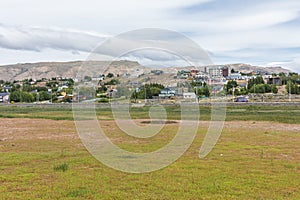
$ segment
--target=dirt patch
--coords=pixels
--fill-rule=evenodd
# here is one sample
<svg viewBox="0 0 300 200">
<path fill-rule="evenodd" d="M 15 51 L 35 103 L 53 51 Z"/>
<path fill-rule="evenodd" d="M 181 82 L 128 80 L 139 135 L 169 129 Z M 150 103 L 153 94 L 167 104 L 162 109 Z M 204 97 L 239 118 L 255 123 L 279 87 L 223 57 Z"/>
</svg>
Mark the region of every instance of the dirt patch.
<svg viewBox="0 0 300 200">
<path fill-rule="evenodd" d="M 57 138 L 64 139 L 75 139 L 77 136 L 74 124 L 74 122 L 70 121 L 59 121 L 40 119 L 26 119 L 12 118 L 8 119 L 4 118 L 0 120 L 1 127 L 0 134 L 0 141 L 13 140 L 18 140 L 45 139 Z"/>
<path fill-rule="evenodd" d="M 254 121 L 228 121 L 230 122 L 225 122 L 225 124 L 224 128 L 233 129 L 231 128 L 244 129 L 259 129 L 263 131 L 273 131 L 271 132 L 278 131 L 289 131 L 293 132 L 300 133 L 300 125 L 296 124 L 289 124 L 273 122 Z"/>
<path fill-rule="evenodd" d="M 175 121 L 171 121 L 167 120 L 169 121 L 156 120 L 150 121 L 152 120 L 148 120 L 146 121 L 142 121 L 139 123 L 146 124 L 176 124 L 179 122 Z"/>
<path fill-rule="evenodd" d="M 1 126 L 0 133 L 0 143 L 3 143 L 7 141 L 15 140 L 50 139 L 61 139 L 70 140 L 79 139 L 77 134 L 75 125 L 73 121 L 67 121 L 61 120 L 59 121 L 43 119 L 9 118 L 1 118 L 0 121 Z M 297 134 L 300 133 L 300 125 L 296 124 L 287 124 L 270 122 L 244 121 L 228 121 L 230 122 L 225 122 L 224 127 L 225 130 L 251 130 L 255 131 L 257 130 L 262 131 L 267 134 L 270 133 L 286 131 Z M 110 130 L 114 130 L 118 128 L 113 120 L 101 120 L 100 123 L 102 127 Z M 181 123 L 179 120 L 165 121 L 156 120 L 151 123 L 154 124 L 166 124 L 166 126 L 177 126 Z M 134 120 L 137 124 L 145 125 L 150 124 L 151 120 L 142 119 Z M 200 125 L 199 128 L 208 128 L 211 122 L 207 121 L 200 121 Z"/>
</svg>

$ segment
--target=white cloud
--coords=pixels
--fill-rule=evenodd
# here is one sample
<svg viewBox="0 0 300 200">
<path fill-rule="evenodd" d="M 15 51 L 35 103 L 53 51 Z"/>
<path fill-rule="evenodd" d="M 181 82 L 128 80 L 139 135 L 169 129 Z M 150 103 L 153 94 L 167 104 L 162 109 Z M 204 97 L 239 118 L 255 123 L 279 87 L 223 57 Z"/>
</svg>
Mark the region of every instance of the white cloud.
<svg viewBox="0 0 300 200">
<path fill-rule="evenodd" d="M 69 61 L 84 60 L 88 55 L 88 53 L 80 52 L 80 54 L 71 54 L 73 53 L 68 51 L 62 50 L 50 49 L 46 49 L 41 52 L 33 51 L 24 51 L 0 48 L 1 61 L 1 65 L 6 65 L 10 64 L 23 63 L 45 62 L 58 61 Z"/>
<path fill-rule="evenodd" d="M 271 67 L 280 66 L 284 66 L 294 72 L 300 73 L 300 53 L 299 56 L 296 58 L 290 61 L 286 62 L 275 62 L 267 63 L 266 66 Z"/>
<path fill-rule="evenodd" d="M 68 0 L 54 1 L 46 0 L 42 1 L 28 0 L 5 0 L 1 2 L 0 13 L 1 24 L 0 29 L 0 44 L 2 48 L 23 50 L 30 51 L 40 51 L 40 53 L 32 53 L 32 60 L 36 56 L 53 50 L 57 53 L 57 57 L 61 59 L 60 50 L 68 50 L 68 56 L 78 59 L 85 52 L 89 51 L 109 35 L 114 35 L 130 30 L 150 27 L 171 29 L 185 34 L 197 42 L 205 49 L 211 51 L 214 59 L 220 62 L 238 61 L 256 64 L 275 62 L 282 62 L 293 65 L 292 61 L 297 60 L 299 55 L 297 51 L 300 46 L 300 14 L 300 0 L 294 0 L 285 1 L 279 0 L 246 0 L 242 1 L 228 0 L 169 0 L 163 1 L 155 0 L 151 1 L 135 0 L 122 1 L 118 0 L 105 1 L 93 0 L 80 1 Z M 140 60 L 144 56 L 146 60 L 155 55 L 134 55 Z M 291 49 L 295 50 L 281 51 L 277 49 Z M 109 55 L 114 55 L 113 52 L 105 52 Z M 156 54 L 158 61 L 162 56 Z M 16 62 L 21 61 L 15 57 Z M 18 24 L 22 26 L 13 25 Z"/>
<path fill-rule="evenodd" d="M 103 36 L 96 33 L 73 30 L 66 30 L 55 28 L 28 27 L 22 26 L 7 26 L 0 23 L 0 47 L 10 49 L 20 50 L 41 51 L 44 49 L 57 49 L 75 51 L 79 51 L 90 52 L 96 45 L 104 40 L 108 36 Z"/>
</svg>

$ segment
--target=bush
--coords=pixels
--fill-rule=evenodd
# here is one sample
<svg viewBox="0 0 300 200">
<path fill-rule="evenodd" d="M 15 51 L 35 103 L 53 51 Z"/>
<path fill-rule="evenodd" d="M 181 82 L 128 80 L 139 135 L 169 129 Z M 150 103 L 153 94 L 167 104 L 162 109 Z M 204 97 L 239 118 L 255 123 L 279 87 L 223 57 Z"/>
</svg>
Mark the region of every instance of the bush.
<svg viewBox="0 0 300 200">
<path fill-rule="evenodd" d="M 118 98 L 124 96 L 129 97 L 131 94 L 130 89 L 129 91 L 128 87 L 124 86 L 120 86 L 116 88 L 118 89 L 117 90 L 116 97 Z"/>
<path fill-rule="evenodd" d="M 272 87 L 270 85 L 266 84 L 259 84 L 257 85 L 253 85 L 250 90 L 250 93 L 270 93 L 272 91 Z"/>
<path fill-rule="evenodd" d="M 53 170 L 54 168 L 54 171 L 60 171 L 64 172 L 68 170 L 69 168 L 68 164 L 66 163 L 65 163 L 58 165 L 54 166 Z"/>
<path fill-rule="evenodd" d="M 97 97 L 102 98 L 107 98 L 107 94 L 105 93 L 100 93 L 102 94 L 97 94 Z"/>
<path fill-rule="evenodd" d="M 116 85 L 120 84 L 120 81 L 117 79 L 112 79 L 108 82 L 104 84 L 107 85 Z"/>
<path fill-rule="evenodd" d="M 290 81 L 289 81 L 286 86 L 286 89 L 288 93 L 295 94 L 300 94 L 300 89 L 297 83 L 293 83 Z"/>
<path fill-rule="evenodd" d="M 109 99 L 107 98 L 101 98 L 101 99 L 97 101 L 100 103 L 108 103 L 109 101 Z"/>
<path fill-rule="evenodd" d="M 45 91 L 41 91 L 40 93 L 39 91 L 39 101 L 44 101 L 52 99 L 51 98 L 51 94 L 49 94 L 49 93 Z"/>
<path fill-rule="evenodd" d="M 30 93 L 26 92 L 22 92 L 17 90 L 11 93 L 10 94 L 10 101 L 19 102 L 25 102 L 30 103 L 34 101 L 34 96 Z"/>
<path fill-rule="evenodd" d="M 258 78 L 253 78 L 248 81 L 248 88 L 250 88 L 250 90 L 253 86 L 258 85 L 264 84 L 264 81 L 262 77 L 260 76 L 256 77 Z"/>
<path fill-rule="evenodd" d="M 272 85 L 271 87 L 272 93 L 277 94 L 278 92 L 278 87 L 277 89 L 276 85 Z"/>
<path fill-rule="evenodd" d="M 107 77 L 110 78 L 114 77 L 114 74 L 110 73 L 109 74 L 108 72 Z"/>
</svg>

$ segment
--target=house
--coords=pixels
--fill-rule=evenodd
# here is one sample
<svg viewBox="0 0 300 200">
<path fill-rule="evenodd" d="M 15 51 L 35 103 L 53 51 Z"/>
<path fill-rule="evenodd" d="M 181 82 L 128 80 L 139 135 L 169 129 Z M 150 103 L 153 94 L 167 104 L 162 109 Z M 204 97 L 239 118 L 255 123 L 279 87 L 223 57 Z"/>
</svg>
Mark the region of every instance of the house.
<svg viewBox="0 0 300 200">
<path fill-rule="evenodd" d="M 47 86 L 47 82 L 45 81 L 41 81 L 43 82 L 37 82 L 36 85 L 38 87 L 46 87 Z"/>
<path fill-rule="evenodd" d="M 194 76 L 198 74 L 199 72 L 200 71 L 196 69 L 192 69 L 191 72 L 192 75 Z"/>
<path fill-rule="evenodd" d="M 282 81 L 280 77 L 273 77 L 266 79 L 267 84 L 273 84 L 278 86 L 282 85 Z"/>
<path fill-rule="evenodd" d="M 196 81 L 207 81 L 210 77 L 210 75 L 204 72 L 199 72 L 194 76 L 196 77 L 194 77 Z"/>
<path fill-rule="evenodd" d="M 244 79 L 242 75 L 239 73 L 231 73 L 231 75 L 227 77 L 227 80 L 243 80 Z"/>
<path fill-rule="evenodd" d="M 101 76 L 97 77 L 92 77 L 92 81 L 103 81 L 105 77 L 104 76 Z"/>
<path fill-rule="evenodd" d="M 151 73 L 155 75 L 160 75 L 164 73 L 162 70 L 151 70 Z"/>
<path fill-rule="evenodd" d="M 186 99 L 197 99 L 197 97 L 195 93 L 193 92 L 186 92 L 188 93 L 183 93 L 183 98 Z"/>
<path fill-rule="evenodd" d="M 3 87 L 4 91 L 8 92 L 7 93 L 11 91 L 12 87 L 10 86 L 5 86 Z"/>
<path fill-rule="evenodd" d="M 180 77 L 180 79 L 186 79 L 190 76 L 187 74 L 181 74 Z"/>
<path fill-rule="evenodd" d="M 176 95 L 176 90 L 171 88 L 166 88 L 162 89 L 159 95 L 160 98 L 170 98 Z"/>
<path fill-rule="evenodd" d="M 59 101 L 61 101 L 66 97 L 62 95 L 60 96 L 58 96 L 57 99 Z"/>
<path fill-rule="evenodd" d="M 66 85 L 65 85 L 58 87 L 58 90 L 56 91 L 63 91 L 61 90 L 66 89 L 70 88 Z"/>
<path fill-rule="evenodd" d="M 190 78 L 191 72 L 190 70 L 182 70 L 177 72 L 177 77 L 179 77 L 181 79 L 187 79 L 189 76 Z"/>
<path fill-rule="evenodd" d="M 9 102 L 9 93 L 0 93 L 0 103 L 5 103 Z"/>
</svg>

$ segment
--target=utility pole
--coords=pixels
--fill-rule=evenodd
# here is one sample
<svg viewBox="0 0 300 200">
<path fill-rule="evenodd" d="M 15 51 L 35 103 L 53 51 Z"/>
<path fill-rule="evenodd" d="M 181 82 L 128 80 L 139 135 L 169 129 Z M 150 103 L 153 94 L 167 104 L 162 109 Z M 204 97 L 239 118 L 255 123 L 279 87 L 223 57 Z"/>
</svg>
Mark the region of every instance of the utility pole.
<svg viewBox="0 0 300 200">
<path fill-rule="evenodd" d="M 39 91 L 38 93 L 36 89 L 37 94 L 36 92 L 36 102 L 39 103 Z"/>
<path fill-rule="evenodd" d="M 234 86 L 232 90 L 233 94 L 233 103 L 235 100 L 234 96 L 235 88 Z"/>
<path fill-rule="evenodd" d="M 291 103 L 291 80 L 289 80 L 289 100 Z"/>
<path fill-rule="evenodd" d="M 49 91 L 51 95 L 51 97 L 50 101 L 52 105 L 52 89 L 48 89 L 48 93 Z"/>
<path fill-rule="evenodd" d="M 20 89 L 20 103 L 23 103 L 22 92 L 23 94 L 23 87 L 22 89 L 23 85 L 24 84 L 21 84 Z"/>
</svg>

